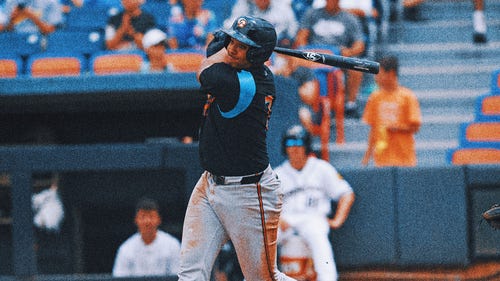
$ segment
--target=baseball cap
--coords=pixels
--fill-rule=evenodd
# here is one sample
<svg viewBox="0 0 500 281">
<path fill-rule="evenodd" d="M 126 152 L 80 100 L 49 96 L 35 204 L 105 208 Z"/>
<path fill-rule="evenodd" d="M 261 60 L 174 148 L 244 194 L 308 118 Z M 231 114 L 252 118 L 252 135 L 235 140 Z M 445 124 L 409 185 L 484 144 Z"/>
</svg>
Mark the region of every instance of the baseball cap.
<svg viewBox="0 0 500 281">
<path fill-rule="evenodd" d="M 144 35 L 142 40 L 143 48 L 146 49 L 150 47 L 158 44 L 162 42 L 162 41 L 166 41 L 167 37 L 165 33 L 159 29 L 155 28 L 147 31 Z"/>
</svg>

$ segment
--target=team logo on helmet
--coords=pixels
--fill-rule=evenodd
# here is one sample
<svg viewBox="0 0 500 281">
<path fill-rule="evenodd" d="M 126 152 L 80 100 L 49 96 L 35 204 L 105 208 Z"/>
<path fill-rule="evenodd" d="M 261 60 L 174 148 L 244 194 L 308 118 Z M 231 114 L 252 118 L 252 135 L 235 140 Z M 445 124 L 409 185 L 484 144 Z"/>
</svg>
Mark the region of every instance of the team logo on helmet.
<svg viewBox="0 0 500 281">
<path fill-rule="evenodd" d="M 244 28 L 247 24 L 247 20 L 245 18 L 241 18 L 239 19 L 238 19 L 237 23 L 237 27 L 240 28 Z"/>
</svg>

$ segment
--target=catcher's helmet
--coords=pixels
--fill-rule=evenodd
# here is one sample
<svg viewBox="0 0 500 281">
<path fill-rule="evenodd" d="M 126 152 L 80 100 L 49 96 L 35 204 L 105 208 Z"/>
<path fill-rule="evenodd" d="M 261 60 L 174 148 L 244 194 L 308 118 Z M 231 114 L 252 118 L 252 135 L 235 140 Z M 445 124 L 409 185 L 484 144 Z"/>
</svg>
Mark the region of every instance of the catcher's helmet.
<svg viewBox="0 0 500 281">
<path fill-rule="evenodd" d="M 285 156 L 286 154 L 286 147 L 293 146 L 304 146 L 307 154 L 312 153 L 311 142 L 311 136 L 306 129 L 299 125 L 294 125 L 287 129 L 282 139 L 282 151 Z"/>
<path fill-rule="evenodd" d="M 247 53 L 247 60 L 253 64 L 261 64 L 268 60 L 275 48 L 277 40 L 276 32 L 273 25 L 264 19 L 250 16 L 243 16 L 236 19 L 233 23 L 230 29 L 223 30 L 224 33 L 237 40 L 245 44 L 251 46 Z"/>
</svg>

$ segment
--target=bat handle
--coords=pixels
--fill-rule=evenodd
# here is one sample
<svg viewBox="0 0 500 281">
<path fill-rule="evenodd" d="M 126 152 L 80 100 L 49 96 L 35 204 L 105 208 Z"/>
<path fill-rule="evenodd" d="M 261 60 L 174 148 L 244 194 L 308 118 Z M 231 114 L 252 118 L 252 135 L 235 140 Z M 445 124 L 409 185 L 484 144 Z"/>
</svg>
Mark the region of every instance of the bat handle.
<svg viewBox="0 0 500 281">
<path fill-rule="evenodd" d="M 358 71 L 375 74 L 378 74 L 380 66 L 379 62 L 369 60 L 352 57 L 348 57 L 335 55 L 330 56 L 325 58 L 325 62 L 332 65 L 342 68 L 352 69 Z"/>
</svg>

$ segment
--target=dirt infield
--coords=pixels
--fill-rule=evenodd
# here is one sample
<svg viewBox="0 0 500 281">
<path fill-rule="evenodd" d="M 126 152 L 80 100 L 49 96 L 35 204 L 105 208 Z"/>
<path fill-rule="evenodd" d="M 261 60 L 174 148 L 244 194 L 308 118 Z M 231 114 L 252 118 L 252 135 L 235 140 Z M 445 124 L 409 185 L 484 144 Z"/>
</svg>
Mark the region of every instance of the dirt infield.
<svg viewBox="0 0 500 281">
<path fill-rule="evenodd" d="M 494 261 L 490 262 L 483 262 L 469 265 L 465 268 L 422 269 L 409 269 L 405 270 L 397 269 L 390 269 L 378 268 L 358 270 L 350 270 L 340 271 L 340 281 L 380 281 L 385 280 L 418 281 L 463 281 L 465 280 L 470 281 L 474 280 L 481 281 L 500 281 L 500 261 Z"/>
</svg>

